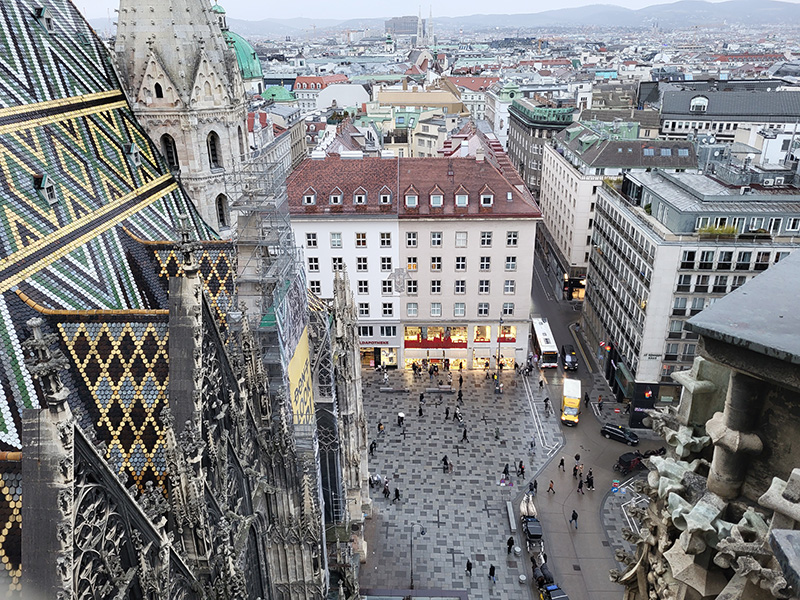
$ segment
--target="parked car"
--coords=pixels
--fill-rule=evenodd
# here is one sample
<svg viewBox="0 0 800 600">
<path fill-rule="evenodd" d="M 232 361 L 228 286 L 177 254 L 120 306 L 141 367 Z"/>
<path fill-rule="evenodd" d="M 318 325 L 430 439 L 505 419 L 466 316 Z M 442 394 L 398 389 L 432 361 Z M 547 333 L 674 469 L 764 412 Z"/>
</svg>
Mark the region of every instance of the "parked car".
<svg viewBox="0 0 800 600">
<path fill-rule="evenodd" d="M 630 446 L 638 445 L 639 439 L 637 435 L 629 429 L 622 426 L 606 423 L 601 430 L 601 434 L 607 439 L 614 439 L 620 442 L 625 443 Z"/>
<path fill-rule="evenodd" d="M 540 600 L 569 600 L 569 598 L 565 592 L 557 585 L 552 584 L 541 587 L 539 590 Z"/>
<path fill-rule="evenodd" d="M 574 371 L 578 369 L 578 359 L 574 348 L 571 344 L 566 344 L 561 346 L 561 352 L 562 364 L 565 371 Z"/>
</svg>

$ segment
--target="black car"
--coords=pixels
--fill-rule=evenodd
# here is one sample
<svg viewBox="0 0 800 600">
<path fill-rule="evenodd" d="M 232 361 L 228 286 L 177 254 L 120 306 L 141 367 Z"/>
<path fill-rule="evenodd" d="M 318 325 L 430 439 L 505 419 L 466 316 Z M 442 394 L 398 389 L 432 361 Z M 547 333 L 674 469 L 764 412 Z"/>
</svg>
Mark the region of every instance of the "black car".
<svg viewBox="0 0 800 600">
<path fill-rule="evenodd" d="M 539 592 L 541 600 L 569 600 L 567 595 L 559 586 L 554 584 L 550 584 L 540 588 Z"/>
<path fill-rule="evenodd" d="M 562 364 L 565 371 L 574 371 L 578 369 L 578 359 L 574 348 L 571 344 L 566 344 L 561 346 L 561 352 Z"/>
<path fill-rule="evenodd" d="M 601 434 L 607 439 L 614 439 L 630 446 L 638 445 L 639 441 L 638 436 L 629 429 L 622 426 L 606 423 L 601 430 Z"/>
</svg>

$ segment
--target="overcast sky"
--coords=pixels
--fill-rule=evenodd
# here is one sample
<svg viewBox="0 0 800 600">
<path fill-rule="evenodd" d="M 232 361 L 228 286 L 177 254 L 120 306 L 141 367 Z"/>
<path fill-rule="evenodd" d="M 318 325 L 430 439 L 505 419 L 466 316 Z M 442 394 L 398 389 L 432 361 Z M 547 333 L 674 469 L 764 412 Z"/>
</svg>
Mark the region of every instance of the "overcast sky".
<svg viewBox="0 0 800 600">
<path fill-rule="evenodd" d="M 383 0 L 346 0 L 342 2 L 323 2 L 319 0 L 296 0 L 289 2 L 276 2 L 272 0 L 219 0 L 229 16 L 237 19 L 256 20 L 268 18 L 289 18 L 298 17 L 334 19 L 344 20 L 361 17 L 389 17 L 417 13 L 421 7 L 423 16 L 427 17 L 431 8 L 434 16 L 459 16 L 490 13 L 533 13 L 558 8 L 564 8 L 596 4 L 612 4 L 629 8 L 639 8 L 655 4 L 666 3 L 655 0 L 562 0 L 558 3 L 542 0 L 501 4 L 488 3 L 483 0 L 437 0 L 406 5 L 405 9 L 400 9 L 400 3 Z M 88 19 L 110 16 L 114 19 L 114 11 L 119 5 L 119 0 L 72 0 Z M 796 3 L 800 0 L 787 0 Z"/>
</svg>

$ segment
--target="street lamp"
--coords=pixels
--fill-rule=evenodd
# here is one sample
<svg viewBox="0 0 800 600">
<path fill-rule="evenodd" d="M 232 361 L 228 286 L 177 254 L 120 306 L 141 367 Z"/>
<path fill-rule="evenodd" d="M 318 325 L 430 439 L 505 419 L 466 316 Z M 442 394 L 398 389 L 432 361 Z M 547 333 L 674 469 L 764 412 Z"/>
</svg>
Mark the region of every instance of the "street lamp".
<svg viewBox="0 0 800 600">
<path fill-rule="evenodd" d="M 501 349 L 500 344 L 502 328 L 504 321 L 501 314 L 499 319 L 499 323 L 497 339 L 496 370 L 499 382 L 500 371 Z"/>
<path fill-rule="evenodd" d="M 414 527 L 419 526 L 420 528 L 420 535 L 424 536 L 426 533 L 425 527 L 418 523 L 413 523 L 412 525 L 410 539 L 410 550 L 411 570 L 410 585 L 410 589 L 414 589 L 414 568 L 413 545 L 413 541 Z"/>
</svg>

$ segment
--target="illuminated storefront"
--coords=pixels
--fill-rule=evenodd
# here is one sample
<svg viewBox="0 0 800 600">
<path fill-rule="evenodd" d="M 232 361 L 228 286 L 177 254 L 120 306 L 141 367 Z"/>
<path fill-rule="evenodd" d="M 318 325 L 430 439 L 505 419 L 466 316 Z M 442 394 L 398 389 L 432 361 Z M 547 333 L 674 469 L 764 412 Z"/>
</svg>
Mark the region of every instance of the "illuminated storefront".
<svg viewBox="0 0 800 600">
<path fill-rule="evenodd" d="M 437 365 L 441 368 L 457 369 L 462 366 L 467 369 L 467 349 L 468 343 L 467 326 L 456 325 L 452 326 L 434 325 L 430 326 L 405 326 L 404 331 L 404 367 L 410 369 L 413 362 Z"/>
</svg>

